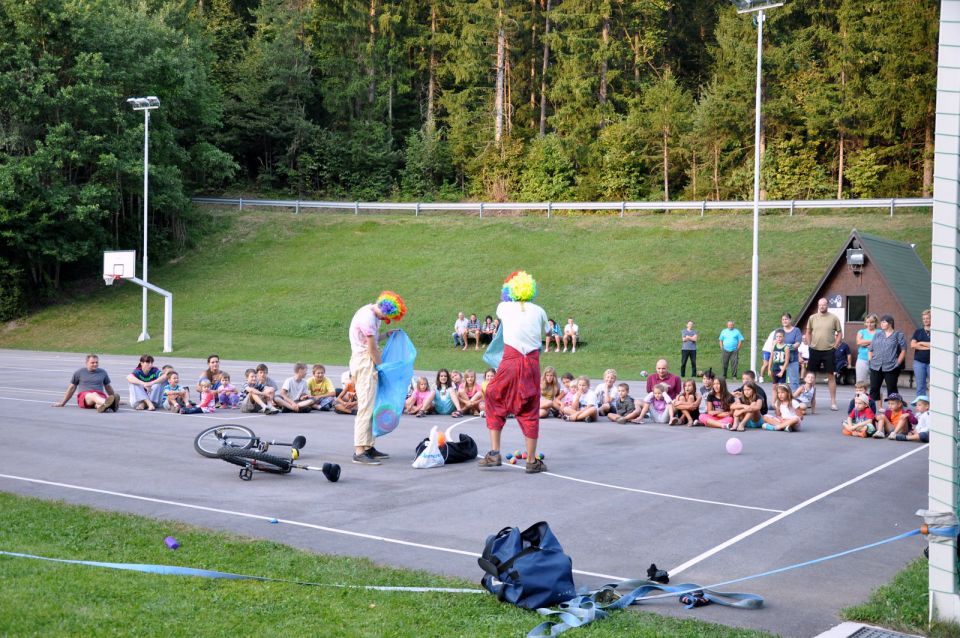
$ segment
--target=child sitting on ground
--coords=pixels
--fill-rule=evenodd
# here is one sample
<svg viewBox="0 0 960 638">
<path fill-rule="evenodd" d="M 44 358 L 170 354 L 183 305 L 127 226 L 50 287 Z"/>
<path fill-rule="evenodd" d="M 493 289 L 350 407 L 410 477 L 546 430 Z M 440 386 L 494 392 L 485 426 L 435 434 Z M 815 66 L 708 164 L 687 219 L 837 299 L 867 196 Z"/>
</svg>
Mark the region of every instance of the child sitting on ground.
<svg viewBox="0 0 960 638">
<path fill-rule="evenodd" d="M 556 414 L 559 410 L 555 410 L 555 405 L 562 391 L 562 387 L 557 378 L 555 368 L 550 366 L 543 369 L 540 386 L 540 418 L 547 418 Z"/>
<path fill-rule="evenodd" d="M 763 429 L 790 432 L 799 430 L 804 414 L 804 409 L 801 403 L 793 398 L 789 386 L 785 384 L 774 385 L 775 398 L 773 415 L 766 414 L 763 418 L 764 424 Z"/>
<path fill-rule="evenodd" d="M 597 413 L 596 398 L 594 393 L 590 391 L 590 380 L 586 375 L 578 377 L 575 391 L 572 398 L 570 405 L 564 409 L 563 419 L 569 421 L 575 421 L 594 422 L 597 418 Z"/>
<path fill-rule="evenodd" d="M 874 412 L 869 405 L 869 397 L 864 393 L 858 393 L 854 398 L 854 407 L 849 413 L 847 418 L 842 425 L 842 434 L 846 436 L 854 436 L 864 438 L 873 436 L 876 430 L 874 422 L 875 416 Z"/>
<path fill-rule="evenodd" d="M 699 409 L 701 413 L 706 413 L 708 408 L 707 401 L 709 394 L 713 391 L 715 376 L 711 367 L 702 373 L 702 384 L 698 391 L 701 398 L 701 404 Z"/>
<path fill-rule="evenodd" d="M 463 381 L 459 389 L 458 396 L 461 408 L 461 412 L 466 415 L 478 416 L 481 410 L 480 406 L 483 398 L 480 386 L 476 380 L 476 373 L 472 370 L 465 370 L 463 377 Z"/>
<path fill-rule="evenodd" d="M 425 376 L 419 376 L 417 380 L 416 388 L 406 400 L 404 408 L 404 413 L 423 417 L 432 411 L 434 398 L 434 391 L 430 388 L 428 380 Z"/>
<path fill-rule="evenodd" d="M 358 403 L 355 389 L 355 385 L 351 374 L 349 378 L 345 383 L 340 393 L 335 399 L 334 409 L 337 413 L 353 415 L 357 414 L 357 409 Z"/>
<path fill-rule="evenodd" d="M 909 409 L 904 407 L 901 395 L 897 393 L 893 393 L 887 396 L 887 409 L 877 416 L 877 431 L 873 438 L 882 438 L 887 437 L 892 440 L 896 439 L 898 434 L 906 435 L 910 432 L 911 426 L 917 424 L 917 419 Z"/>
<path fill-rule="evenodd" d="M 481 385 L 481 399 L 479 407 L 480 407 L 480 416 L 485 416 L 485 394 L 488 384 L 492 381 L 495 376 L 496 372 L 493 368 L 488 368 L 484 374 L 484 379 Z"/>
<path fill-rule="evenodd" d="M 930 417 L 929 410 L 929 398 L 925 395 L 919 395 L 911 404 L 915 406 L 916 412 L 916 418 L 917 422 L 914 428 L 910 433 L 906 435 L 905 439 L 911 441 L 929 442 L 929 421 Z M 897 440 L 901 440 L 898 435 Z"/>
<path fill-rule="evenodd" d="M 636 408 L 635 401 L 629 394 L 629 385 L 625 383 L 620 383 L 617 387 L 618 396 L 616 401 L 613 406 L 613 410 L 607 414 L 608 419 L 619 424 L 624 424 L 638 417 L 641 409 Z"/>
<path fill-rule="evenodd" d="M 644 397 L 643 404 L 638 420 L 639 423 L 644 423 L 648 414 L 653 423 L 657 423 L 674 425 L 680 422 L 674 418 L 674 410 L 671 397 L 667 393 L 667 385 L 663 383 L 654 384 L 653 390 Z"/>
<path fill-rule="evenodd" d="M 315 364 L 312 368 L 312 375 L 307 384 L 308 390 L 311 396 L 314 400 L 316 409 L 323 411 L 328 411 L 332 410 L 336 399 L 336 394 L 331 380 L 325 374 L 325 367 L 321 364 Z"/>
<path fill-rule="evenodd" d="M 207 378 L 203 378 L 198 382 L 198 387 L 200 391 L 200 400 L 198 406 L 201 412 L 206 413 L 211 413 L 215 412 L 216 401 L 217 393 L 212 388 L 211 382 Z"/>
<path fill-rule="evenodd" d="M 598 408 L 598 416 L 604 416 L 614 410 L 616 401 L 618 396 L 618 388 L 616 384 L 617 378 L 617 372 L 613 369 L 607 369 L 604 373 L 602 382 L 595 388 L 595 397 Z"/>
<path fill-rule="evenodd" d="M 857 381 L 854 386 L 855 390 L 855 396 L 849 401 L 847 412 L 851 412 L 855 406 L 856 395 L 863 394 L 867 396 L 868 400 L 868 406 L 875 416 L 877 412 L 877 407 L 874 401 L 869 398 L 869 382 L 864 380 L 865 381 Z"/>
<path fill-rule="evenodd" d="M 239 399 L 239 403 L 241 411 L 246 413 L 259 412 L 270 415 L 279 413 L 279 409 L 275 408 L 269 401 L 264 391 L 264 385 L 258 381 L 256 369 L 251 368 L 245 371 L 245 383 L 240 392 Z"/>
<path fill-rule="evenodd" d="M 218 401 L 221 407 L 227 409 L 232 409 L 238 407 L 239 401 L 239 394 L 237 388 L 231 384 L 230 375 L 224 371 L 221 376 L 221 383 L 218 395 Z"/>
<path fill-rule="evenodd" d="M 815 408 L 816 404 L 816 375 L 812 372 L 808 372 L 804 377 L 804 383 L 800 385 L 793 394 L 793 398 L 797 400 L 804 408 L 804 410 L 810 410 L 811 414 L 816 414 Z"/>
<path fill-rule="evenodd" d="M 743 432 L 746 428 L 756 429 L 761 428 L 763 424 L 764 400 L 756 383 L 750 381 L 743 385 L 740 398 L 731 407 L 733 419 L 729 429 Z"/>
<path fill-rule="evenodd" d="M 164 390 L 164 399 L 163 406 L 167 409 L 174 412 L 179 412 L 186 406 L 189 399 L 189 389 L 179 384 L 179 375 L 176 371 L 172 371 L 168 374 L 167 383 Z"/>
<path fill-rule="evenodd" d="M 700 414 L 701 396 L 697 393 L 696 384 L 693 379 L 689 379 L 683 383 L 683 391 L 674 401 L 675 415 L 678 415 L 679 424 L 691 427 L 698 423 L 698 419 Z"/>
<path fill-rule="evenodd" d="M 733 421 L 731 410 L 734 398 L 728 389 L 725 378 L 714 378 L 712 388 L 706 397 L 706 410 L 701 412 L 699 422 L 704 426 L 723 429 L 727 429 Z"/>
</svg>

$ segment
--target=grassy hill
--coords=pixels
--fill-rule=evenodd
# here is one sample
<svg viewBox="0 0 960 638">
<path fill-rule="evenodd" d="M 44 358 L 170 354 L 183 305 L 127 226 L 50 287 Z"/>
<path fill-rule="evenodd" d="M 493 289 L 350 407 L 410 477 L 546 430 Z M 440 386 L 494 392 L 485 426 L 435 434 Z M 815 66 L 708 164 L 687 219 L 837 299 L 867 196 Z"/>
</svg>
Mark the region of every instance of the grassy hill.
<svg viewBox="0 0 960 638">
<path fill-rule="evenodd" d="M 485 368 L 479 353 L 454 351 L 448 338 L 458 309 L 484 316 L 496 309 L 501 281 L 511 270 L 525 268 L 539 280 L 539 302 L 558 322 L 574 316 L 589 344 L 575 354 L 544 354 L 545 365 L 598 377 L 606 367 L 616 367 L 623 378 L 635 378 L 663 355 L 678 369 L 679 330 L 691 318 L 703 335 L 699 365 L 719 364 L 714 337 L 731 318 L 749 338 L 752 219 L 749 214 L 612 217 L 372 217 L 337 214 L 210 210 L 221 230 L 205 239 L 204 246 L 170 263 L 151 262 L 151 281 L 174 293 L 174 347 L 176 355 L 203 357 L 214 351 L 226 358 L 302 361 L 345 365 L 350 355 L 345 333 L 354 310 L 386 287 L 402 294 L 411 310 L 401 325 L 419 347 L 418 368 Z M 923 261 L 930 263 L 931 225 L 929 212 L 888 216 L 875 212 L 792 216 L 780 214 L 761 217 L 760 334 L 776 326 L 783 311 L 797 313 L 852 228 L 914 243 Z M 6 327 L 0 333 L 0 347 L 139 354 L 144 349 L 157 354 L 162 342 L 162 302 L 151 294 L 149 347 L 139 344 L 141 292 L 135 285 L 106 288 L 101 283 Z"/>
</svg>

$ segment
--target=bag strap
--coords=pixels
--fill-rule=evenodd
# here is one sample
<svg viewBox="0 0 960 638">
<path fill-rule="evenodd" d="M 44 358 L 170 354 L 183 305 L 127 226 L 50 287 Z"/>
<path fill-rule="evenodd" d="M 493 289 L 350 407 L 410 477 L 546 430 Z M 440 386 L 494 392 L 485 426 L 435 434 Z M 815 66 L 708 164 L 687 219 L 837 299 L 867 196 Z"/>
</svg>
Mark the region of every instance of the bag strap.
<svg viewBox="0 0 960 638">
<path fill-rule="evenodd" d="M 488 574 L 498 578 L 501 571 L 498 567 L 501 563 L 500 559 L 493 554 L 493 546 L 496 540 L 507 536 L 516 528 L 507 527 L 503 527 L 496 535 L 489 537 L 484 547 L 483 553 L 478 559 L 478 565 Z"/>
</svg>

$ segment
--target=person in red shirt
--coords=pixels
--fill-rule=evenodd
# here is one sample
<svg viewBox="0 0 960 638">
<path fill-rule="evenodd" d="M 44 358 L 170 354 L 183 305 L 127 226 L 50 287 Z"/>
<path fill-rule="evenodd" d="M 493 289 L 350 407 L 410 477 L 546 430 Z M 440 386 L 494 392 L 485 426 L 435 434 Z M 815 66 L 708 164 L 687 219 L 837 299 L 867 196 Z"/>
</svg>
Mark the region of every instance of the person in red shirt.
<svg viewBox="0 0 960 638">
<path fill-rule="evenodd" d="M 842 427 L 842 434 L 846 436 L 854 436 L 865 438 L 872 436 L 876 432 L 875 421 L 875 415 L 869 404 L 869 397 L 863 393 L 858 393 L 854 400 L 854 405 L 849 414 Z"/>
</svg>

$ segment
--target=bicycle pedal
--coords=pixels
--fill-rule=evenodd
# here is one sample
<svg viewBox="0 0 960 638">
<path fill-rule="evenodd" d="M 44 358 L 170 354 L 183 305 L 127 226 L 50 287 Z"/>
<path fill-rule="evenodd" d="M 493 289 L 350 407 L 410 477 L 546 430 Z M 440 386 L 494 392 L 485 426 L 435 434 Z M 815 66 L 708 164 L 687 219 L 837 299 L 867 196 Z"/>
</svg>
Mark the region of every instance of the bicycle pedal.
<svg viewBox="0 0 960 638">
<path fill-rule="evenodd" d="M 291 456 L 292 460 L 298 460 L 300 456 L 299 451 L 297 448 L 292 448 L 291 451 Z"/>
</svg>

